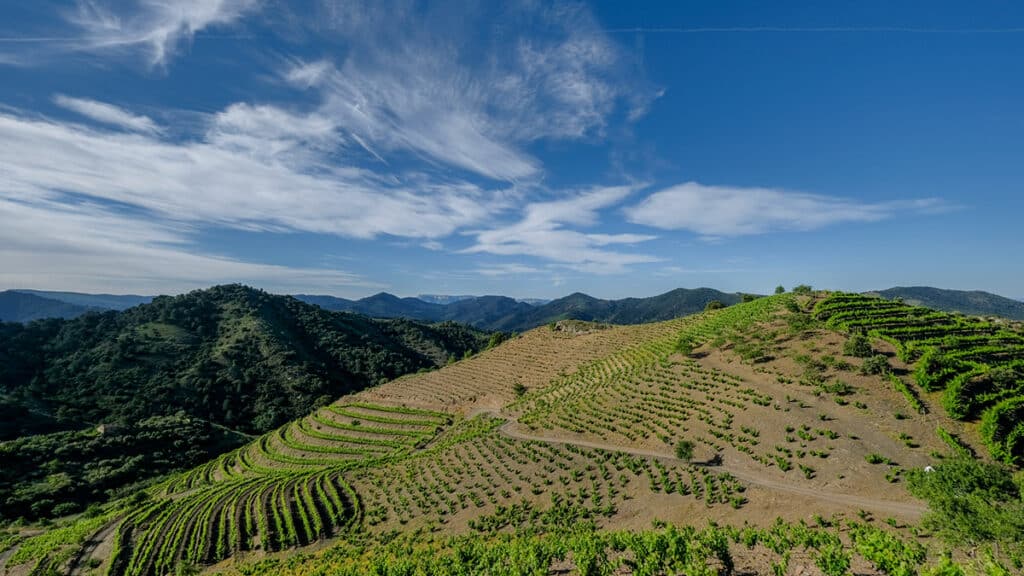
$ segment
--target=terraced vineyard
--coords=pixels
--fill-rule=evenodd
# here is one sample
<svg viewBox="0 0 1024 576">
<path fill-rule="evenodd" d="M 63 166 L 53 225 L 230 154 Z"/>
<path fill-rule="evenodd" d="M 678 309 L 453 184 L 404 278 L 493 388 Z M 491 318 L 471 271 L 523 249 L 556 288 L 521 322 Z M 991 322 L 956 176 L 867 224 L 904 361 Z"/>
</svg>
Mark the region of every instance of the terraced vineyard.
<svg viewBox="0 0 1024 576">
<path fill-rule="evenodd" d="M 543 327 L 506 342 L 497 348 L 434 372 L 406 376 L 359 393 L 353 397 L 370 402 L 407 405 L 452 412 L 471 412 L 478 407 L 498 408 L 517 400 L 513 390 L 517 383 L 531 390 L 546 388 L 554 378 L 573 372 L 581 363 L 598 360 L 621 349 L 634 347 L 659 338 L 671 338 L 680 328 L 693 320 L 685 318 L 658 323 L 632 326 L 599 326 L 569 320 L 550 327 Z"/>
<path fill-rule="evenodd" d="M 1019 447 L 1019 426 L 1005 431 L 1005 404 L 1018 398 L 1020 388 L 981 387 L 975 376 L 1019 367 L 1017 329 L 860 297 L 785 294 L 673 321 L 633 327 L 607 327 L 572 323 L 540 328 L 479 355 L 434 372 L 403 377 L 339 400 L 191 471 L 169 479 L 148 494 L 109 508 L 102 516 L 70 525 L 67 538 L 107 541 L 110 551 L 74 553 L 71 545 L 45 547 L 37 537 L 19 538 L 19 561 L 50 567 L 98 565 L 96 573 L 112 576 L 163 575 L 188 567 L 231 566 L 241 561 L 269 557 L 269 568 L 243 568 L 245 574 L 282 572 L 285 551 L 335 539 L 337 573 L 405 574 L 400 553 L 375 554 L 374 548 L 396 542 L 414 556 L 441 531 L 456 552 L 448 567 L 473 559 L 469 546 L 483 546 L 481 537 L 513 544 L 525 566 L 573 565 L 585 574 L 585 553 L 604 554 L 593 566 L 641 566 L 644 537 L 602 536 L 602 530 L 709 519 L 752 523 L 747 533 L 713 527 L 704 533 L 650 535 L 694 546 L 692 573 L 715 573 L 729 561 L 726 539 L 747 543 L 782 538 L 783 528 L 770 528 L 775 518 L 816 518 L 820 528 L 838 527 L 831 514 L 870 523 L 877 514 L 893 528 L 918 521 L 925 507 L 905 493 L 903 478 L 950 455 L 970 453 L 973 437 L 955 421 L 927 410 L 929 401 L 902 377 L 917 359 L 918 382 L 971 400 L 963 416 L 982 415 L 984 434 L 1013 455 Z M 847 572 L 855 550 L 864 564 L 889 561 L 872 546 L 891 546 L 893 555 L 912 552 L 914 567 L 925 562 L 923 547 L 886 541 L 886 530 L 859 526 L 843 537 L 823 530 L 802 565 Z M 875 375 L 870 362 L 841 354 L 848 337 L 825 326 L 847 331 L 865 329 L 877 339 L 874 354 L 895 346 L 902 361 L 884 358 L 885 368 Z M 550 552 L 536 541 L 508 540 L 509 535 L 570 531 L 581 527 L 598 532 L 551 540 L 558 549 Z M 791 549 L 780 543 L 767 570 L 786 572 Z M 324 573 L 299 559 L 294 573 Z M 791 538 L 810 537 L 801 523 Z"/>
<path fill-rule="evenodd" d="M 244 550 L 274 551 L 306 545 L 361 525 L 363 510 L 358 496 L 344 476 L 346 470 L 399 458 L 423 446 L 452 423 L 450 417 L 443 414 L 400 407 L 390 407 L 361 403 L 345 403 L 328 406 L 167 483 L 160 498 L 125 518 L 114 537 L 117 545 L 109 564 L 108 574 L 141 575 L 166 573 L 183 564 L 212 564 Z"/>
<path fill-rule="evenodd" d="M 891 343 L 904 361 L 916 361 L 915 382 L 926 391 L 944 391 L 942 403 L 950 417 L 963 420 L 981 419 L 980 433 L 993 456 L 1008 463 L 1020 463 L 1024 457 L 1024 336 L 1019 327 L 978 318 L 971 318 L 854 294 L 835 294 L 817 303 L 814 314 L 832 327 L 853 332 L 863 332 Z"/>
</svg>

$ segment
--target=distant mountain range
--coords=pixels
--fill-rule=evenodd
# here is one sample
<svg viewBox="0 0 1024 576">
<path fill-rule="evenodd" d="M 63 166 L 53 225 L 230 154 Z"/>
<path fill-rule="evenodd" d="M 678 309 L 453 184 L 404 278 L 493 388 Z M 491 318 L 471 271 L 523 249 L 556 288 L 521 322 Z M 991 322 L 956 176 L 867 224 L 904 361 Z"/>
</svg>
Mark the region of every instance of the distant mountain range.
<svg viewBox="0 0 1024 576">
<path fill-rule="evenodd" d="M 464 298 L 445 304 L 426 302 L 418 298 L 401 298 L 383 292 L 358 301 L 319 295 L 295 295 L 297 299 L 334 311 L 349 311 L 375 317 L 402 317 L 426 321 L 455 321 L 488 330 L 523 331 L 557 320 L 570 319 L 626 324 L 665 320 L 702 311 L 709 301 L 716 300 L 728 305 L 740 302 L 741 296 L 707 288 L 689 289 L 680 288 L 655 297 L 605 300 L 578 293 L 538 305 L 531 304 L 502 296 L 487 296 Z"/>
<path fill-rule="evenodd" d="M 472 295 L 446 295 L 424 294 L 416 295 L 416 298 L 425 302 L 444 305 L 453 303 L 462 300 L 471 299 L 477 297 Z"/>
<path fill-rule="evenodd" d="M 91 310 L 102 310 L 102 308 L 93 308 L 39 296 L 31 293 L 15 291 L 0 292 L 0 321 L 17 322 L 27 322 L 47 318 L 73 318 Z"/>
<path fill-rule="evenodd" d="M 479 296 L 471 295 L 445 295 L 421 294 L 414 297 L 429 303 L 447 305 L 459 301 L 479 298 Z M 517 298 L 516 301 L 537 306 L 549 303 L 551 299 L 529 298 Z"/>
<path fill-rule="evenodd" d="M 297 299 L 333 311 L 349 311 L 379 318 L 406 318 L 430 322 L 455 321 L 487 330 L 522 331 L 560 319 L 575 319 L 625 324 L 664 320 L 701 311 L 710 300 L 718 300 L 727 305 L 740 301 L 740 295 L 707 288 L 677 289 L 654 297 L 605 300 L 578 293 L 550 301 L 535 299 L 517 299 L 501 296 L 429 295 L 401 298 L 384 292 L 358 300 L 322 295 L 296 294 Z M 45 318 L 73 318 L 90 311 L 121 310 L 152 301 L 152 296 L 75 293 L 17 289 L 0 292 L 0 321 L 25 322 Z M 948 290 L 929 287 L 895 287 L 866 293 L 888 298 L 901 298 L 908 303 L 948 311 L 976 315 L 992 315 L 1024 321 L 1024 302 L 981 291 Z"/>
<path fill-rule="evenodd" d="M 122 310 L 152 301 L 152 296 L 96 294 L 89 294 L 70 292 L 58 292 L 23 289 L 0 291 L 0 321 L 15 322 L 25 322 L 47 318 L 73 318 L 90 311 Z"/>
<path fill-rule="evenodd" d="M 918 287 L 898 287 L 867 293 L 890 299 L 900 298 L 906 303 L 951 312 L 959 312 L 971 315 L 992 315 L 1017 320 L 1024 320 L 1024 302 L 981 291 L 969 291 L 951 290 L 920 286 Z"/>
</svg>

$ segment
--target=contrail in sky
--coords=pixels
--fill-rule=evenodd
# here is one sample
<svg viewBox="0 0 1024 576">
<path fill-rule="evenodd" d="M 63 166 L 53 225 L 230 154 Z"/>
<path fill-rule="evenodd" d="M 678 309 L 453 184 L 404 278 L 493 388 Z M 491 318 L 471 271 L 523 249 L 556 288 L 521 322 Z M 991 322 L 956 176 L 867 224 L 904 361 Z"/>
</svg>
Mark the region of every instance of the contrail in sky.
<svg viewBox="0 0 1024 576">
<path fill-rule="evenodd" d="M 878 27 L 787 27 L 765 26 L 750 26 L 748 27 L 649 27 L 615 28 L 605 29 L 611 33 L 668 33 L 691 34 L 728 33 L 906 33 L 929 34 L 993 34 L 1024 33 L 1024 27 L 996 28 L 940 28 L 884 26 Z"/>
</svg>

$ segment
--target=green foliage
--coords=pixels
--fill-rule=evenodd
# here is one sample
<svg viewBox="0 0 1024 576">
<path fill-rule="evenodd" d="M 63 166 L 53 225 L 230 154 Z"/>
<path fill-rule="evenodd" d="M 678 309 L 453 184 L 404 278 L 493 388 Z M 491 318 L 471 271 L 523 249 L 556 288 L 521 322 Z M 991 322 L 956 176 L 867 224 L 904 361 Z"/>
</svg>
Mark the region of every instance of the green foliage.
<svg viewBox="0 0 1024 576">
<path fill-rule="evenodd" d="M 1009 469 L 1002 465 L 985 463 L 969 457 L 956 456 L 934 466 L 934 471 L 912 470 L 907 472 L 907 485 L 912 494 L 928 502 L 930 512 L 925 521 L 927 526 L 952 543 L 973 545 L 994 541 L 1007 543 L 1024 542 L 1024 503 L 1021 499 L 1021 490 Z"/>
<path fill-rule="evenodd" d="M 888 373 L 890 369 L 888 359 L 885 355 L 877 354 L 866 359 L 862 364 L 860 370 L 862 374 L 871 375 L 880 375 Z"/>
<path fill-rule="evenodd" d="M 527 391 L 527 387 L 521 382 L 516 382 L 513 386 L 513 393 L 516 397 L 520 397 L 524 395 Z"/>
<path fill-rule="evenodd" d="M 826 544 L 820 547 L 820 551 L 815 561 L 816 564 L 825 576 L 844 576 L 849 573 L 851 562 L 851 554 L 845 549 L 840 541 L 837 539 L 832 539 Z"/>
<path fill-rule="evenodd" d="M 674 451 L 677 459 L 688 461 L 693 458 L 694 450 L 695 446 L 693 442 L 688 440 L 681 440 L 676 443 Z"/>
<path fill-rule="evenodd" d="M 803 284 L 793 287 L 793 293 L 799 295 L 807 295 L 811 294 L 813 290 L 811 286 Z"/>
<path fill-rule="evenodd" d="M 720 309 L 726 306 L 719 300 L 710 300 L 705 306 L 704 311 L 710 311 Z"/>
<path fill-rule="evenodd" d="M 1004 400 L 987 410 L 982 417 L 980 431 L 982 438 L 992 453 L 994 457 L 1008 464 L 1013 464 L 1024 460 L 1024 396 Z"/>
<path fill-rule="evenodd" d="M 784 294 L 786 291 L 785 287 L 781 285 L 780 285 L 775 288 L 774 293 L 775 294 L 777 295 Z"/>
<path fill-rule="evenodd" d="M 846 355 L 861 358 L 870 358 L 874 353 L 869 339 L 863 333 L 855 333 L 844 343 L 843 353 Z"/>
<path fill-rule="evenodd" d="M 924 561 L 926 557 L 926 552 L 923 546 L 915 542 L 906 542 L 886 531 L 866 525 L 854 525 L 849 533 L 855 548 L 859 554 L 876 566 L 884 574 L 891 576 L 917 576 L 919 567 Z"/>
<path fill-rule="evenodd" d="M 1000 323 L 938 312 L 893 301 L 853 294 L 836 293 L 817 303 L 814 315 L 829 326 L 855 332 L 866 332 L 869 336 L 886 340 L 896 347 L 898 356 L 905 361 L 917 361 L 913 380 L 925 391 L 944 391 L 942 403 L 951 418 L 974 419 L 980 416 L 982 437 L 994 457 L 1009 464 L 1024 461 L 1024 425 L 1021 421 L 1024 403 L 1024 333 Z M 893 379 L 893 383 L 920 412 L 925 407 L 906 384 Z M 867 359 L 865 368 L 874 368 Z"/>
<path fill-rule="evenodd" d="M 483 348 L 492 339 L 489 334 L 451 323 L 428 325 L 402 320 L 375 320 L 355 314 L 330 312 L 288 297 L 278 296 L 233 284 L 173 297 L 158 297 L 151 303 L 119 312 L 89 313 L 72 320 L 45 320 L 24 325 L 0 323 L 0 414 L 30 414 L 0 426 L 0 440 L 9 440 L 27 431 L 37 435 L 0 446 L 6 460 L 0 475 L 0 518 L 49 516 L 60 502 L 65 504 L 58 513 L 69 512 L 147 478 L 188 467 L 246 441 L 244 435 L 220 430 L 219 426 L 249 434 L 269 431 L 342 395 L 409 373 L 441 365 L 448 357 Z M 101 423 L 116 433 L 93 439 L 86 431 Z M 153 417 L 182 417 L 180 429 L 153 421 Z M 48 425 L 29 429 L 17 422 L 33 419 Z"/>
<path fill-rule="evenodd" d="M 0 469 L 0 517 L 9 519 L 21 517 L 30 518 L 59 516 L 82 511 L 90 503 L 106 500 L 109 496 L 143 479 L 164 474 L 205 462 L 210 456 L 236 446 L 245 439 L 215 427 L 208 422 L 188 417 L 180 413 L 172 416 L 156 416 L 125 427 L 108 426 L 103 434 L 93 430 L 37 435 L 0 443 L 0 459 L 4 464 Z"/>
</svg>

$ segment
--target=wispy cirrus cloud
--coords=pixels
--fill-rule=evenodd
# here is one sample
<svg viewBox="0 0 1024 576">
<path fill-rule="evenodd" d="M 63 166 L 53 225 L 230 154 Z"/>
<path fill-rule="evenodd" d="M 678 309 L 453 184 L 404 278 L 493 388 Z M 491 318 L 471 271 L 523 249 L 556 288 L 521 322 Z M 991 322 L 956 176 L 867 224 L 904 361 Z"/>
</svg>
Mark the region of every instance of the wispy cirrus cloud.
<svg viewBox="0 0 1024 576">
<path fill-rule="evenodd" d="M 601 137 L 613 113 L 621 106 L 629 107 L 629 120 L 636 120 L 659 93 L 629 67 L 629 56 L 603 31 L 591 13 L 581 5 L 539 6 L 527 3 L 502 7 L 460 3 L 420 5 L 402 1 L 332 2 L 324 14 L 323 33 L 343 39 L 349 49 L 344 59 L 294 60 L 281 72 L 285 79 L 300 89 L 316 90 L 322 99 L 321 113 L 333 119 L 344 132 L 376 158 L 386 162 L 389 156 L 406 153 L 494 180 L 517 181 L 538 176 L 544 168 L 524 147 L 537 140 L 572 140 Z M 495 38 L 474 51 L 466 50 L 481 35 Z"/>
<path fill-rule="evenodd" d="M 625 210 L 626 217 L 631 222 L 668 230 L 688 230 L 709 239 L 760 234 L 784 230 L 806 231 L 842 223 L 879 221 L 907 212 L 933 212 L 947 209 L 948 205 L 936 198 L 929 198 L 871 203 L 855 200 L 772 188 L 717 186 L 688 182 L 653 192 L 641 202 Z"/>
<path fill-rule="evenodd" d="M 653 240 L 656 236 L 624 233 L 616 234 L 582 232 L 569 227 L 586 227 L 598 224 L 600 210 L 616 205 L 636 190 L 631 186 L 594 188 L 563 200 L 532 203 L 526 206 L 521 220 L 511 224 L 471 233 L 476 237 L 475 244 L 463 251 L 467 253 L 485 253 L 507 256 L 530 256 L 549 261 L 561 267 L 595 274 L 612 274 L 624 272 L 629 265 L 659 261 L 659 258 L 646 254 L 622 251 L 622 248 Z"/>
<path fill-rule="evenodd" d="M 185 289 L 226 281 L 246 281 L 274 289 L 310 289 L 351 295 L 356 287 L 379 286 L 359 276 L 334 270 L 279 266 L 238 260 L 209 252 L 194 241 L 199 231 L 211 228 L 314 233 L 365 239 L 386 235 L 429 241 L 481 222 L 508 205 L 501 190 L 492 192 L 464 182 L 409 175 L 410 187 L 395 182 L 393 178 L 328 161 L 337 146 L 329 123 L 281 109 L 236 105 L 206 117 L 204 129 L 185 140 L 172 140 L 155 130 L 136 132 L 96 128 L 9 109 L 0 112 L 0 205 L 0 282 L 10 286 L 65 287 L 150 291 Z M 131 126 L 144 127 L 123 111 Z"/>
<path fill-rule="evenodd" d="M 122 108 L 109 104 L 88 99 L 74 98 L 63 95 L 55 95 L 54 101 L 57 105 L 97 122 L 122 128 L 126 130 L 151 134 L 157 134 L 162 131 L 155 122 L 147 116 L 134 114 Z"/>
<path fill-rule="evenodd" d="M 226 282 L 244 282 L 287 293 L 315 288 L 324 293 L 351 295 L 383 287 L 358 275 L 338 270 L 284 266 L 250 262 L 204 252 L 193 244 L 188 234 L 189 228 L 180 224 L 159 223 L 124 214 L 95 203 L 70 204 L 45 200 L 26 202 L 0 198 L 0 286 L 46 289 L 68 289 L 99 292 L 111 290 L 152 294 L 180 292 Z"/>
<path fill-rule="evenodd" d="M 271 113 L 259 108 L 234 108 L 212 117 L 206 132 L 191 140 L 171 142 L 154 135 L 108 131 L 9 113 L 0 113 L 0 138 L 8 144 L 0 148 L 0 166 L 6 183 L 0 193 L 24 200 L 61 198 L 68 192 L 129 206 L 163 219 L 254 230 L 300 231 L 366 239 L 382 234 L 413 238 L 441 238 L 464 226 L 477 223 L 503 205 L 501 198 L 465 182 L 422 180 L 408 187 L 369 171 L 329 163 L 316 146 L 300 145 L 311 140 L 329 140 L 323 126 L 314 121 L 289 123 L 289 128 L 281 128 L 266 119 L 287 116 L 285 111 Z"/>
<path fill-rule="evenodd" d="M 197 32 L 208 28 L 231 24 L 259 7 L 261 0 L 142 0 L 126 11 L 123 7 L 116 8 L 99 0 L 78 0 L 76 10 L 68 13 L 66 18 L 80 31 L 80 36 L 67 46 L 80 51 L 104 52 L 142 49 L 146 53 L 149 64 L 155 66 L 164 66 L 181 43 L 190 41 Z"/>
<path fill-rule="evenodd" d="M 492 277 L 516 275 L 527 275 L 541 273 L 543 269 L 516 263 L 503 263 L 491 265 L 482 266 L 476 269 L 475 273 L 485 276 Z"/>
<path fill-rule="evenodd" d="M 222 28 L 236 24 L 244 17 L 255 12 L 261 7 L 262 0 L 135 0 L 127 2 L 118 2 L 111 0 L 74 0 L 72 9 L 62 10 L 57 15 L 63 26 L 54 28 L 52 22 L 47 33 L 9 36 L 3 39 L 4 50 L 0 53 L 0 64 L 27 66 L 44 64 L 67 54 L 95 54 L 101 56 L 117 55 L 141 58 L 151 67 L 165 67 L 184 44 L 191 42 L 197 33 L 209 29 Z"/>
</svg>

